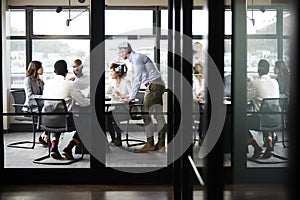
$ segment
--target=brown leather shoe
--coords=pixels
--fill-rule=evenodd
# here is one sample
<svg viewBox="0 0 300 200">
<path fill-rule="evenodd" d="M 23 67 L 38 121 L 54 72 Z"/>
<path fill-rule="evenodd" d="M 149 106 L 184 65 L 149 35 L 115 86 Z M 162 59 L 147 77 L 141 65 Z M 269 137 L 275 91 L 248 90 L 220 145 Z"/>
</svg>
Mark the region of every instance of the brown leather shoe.
<svg viewBox="0 0 300 200">
<path fill-rule="evenodd" d="M 137 153 L 147 153 L 149 151 L 155 151 L 155 146 L 152 144 L 146 143 L 143 147 L 138 149 L 134 149 L 134 152 Z"/>
<path fill-rule="evenodd" d="M 155 150 L 161 152 L 165 152 L 166 148 L 164 147 L 166 146 L 158 143 L 156 144 L 155 145 Z"/>
</svg>

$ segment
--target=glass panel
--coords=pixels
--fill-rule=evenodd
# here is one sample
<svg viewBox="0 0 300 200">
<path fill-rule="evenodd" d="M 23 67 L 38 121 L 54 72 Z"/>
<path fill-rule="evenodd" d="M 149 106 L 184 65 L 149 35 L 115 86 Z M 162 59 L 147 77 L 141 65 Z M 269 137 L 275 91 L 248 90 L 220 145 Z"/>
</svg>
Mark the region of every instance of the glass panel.
<svg viewBox="0 0 300 200">
<path fill-rule="evenodd" d="M 232 12 L 230 11 L 225 11 L 225 35 L 231 35 L 232 33 Z"/>
<path fill-rule="evenodd" d="M 144 141 L 146 140 L 144 122 L 140 119 L 134 118 L 135 120 L 128 121 L 128 117 L 123 118 L 120 113 L 129 112 L 124 108 L 122 112 L 118 112 L 120 115 L 114 115 L 115 110 L 119 107 L 121 110 L 120 104 L 116 104 L 116 102 L 121 102 L 110 92 L 109 88 L 113 88 L 117 87 L 114 79 L 117 75 L 111 72 L 109 68 L 111 62 L 115 61 L 120 62 L 120 60 L 117 46 L 122 42 L 126 41 L 130 43 L 133 51 L 147 55 L 150 59 L 154 61 L 154 56 L 155 38 L 150 38 L 135 40 L 129 40 L 125 37 L 123 38 L 119 37 L 112 40 L 106 39 L 105 44 L 106 73 L 105 75 L 106 95 L 110 96 L 115 103 L 115 107 L 108 106 L 108 110 L 112 110 L 112 113 L 107 113 L 106 112 L 107 116 L 112 116 L 118 125 L 120 129 L 128 133 L 128 137 L 130 140 L 134 139 L 135 141 L 129 141 L 129 145 L 132 144 L 136 144 L 139 140 Z M 167 154 L 165 153 L 160 155 L 159 158 L 152 154 L 144 154 L 139 157 L 136 157 L 135 154 L 131 154 L 134 148 L 139 148 L 143 145 L 139 145 L 135 147 L 131 147 L 131 146 L 118 149 L 116 148 L 112 149 L 112 151 L 118 150 L 118 154 L 112 153 L 106 153 L 106 166 L 109 167 L 167 167 Z M 124 60 L 128 68 L 128 72 L 124 78 L 126 82 L 130 81 L 132 83 L 133 79 L 132 64 L 128 60 Z M 123 158 L 118 155 L 125 153 L 128 155 Z M 141 85 L 141 89 L 145 89 L 145 85 Z M 139 93 L 138 98 L 143 95 L 143 93 Z M 149 160 L 155 159 L 155 162 L 149 162 Z M 143 97 L 138 101 L 142 103 Z M 108 136 L 108 140 L 111 140 L 110 136 Z M 157 135 L 155 132 L 155 141 Z M 126 141 L 122 144 L 126 145 Z M 166 106 L 164 103 L 164 109 Z M 165 46 L 162 48 L 166 48 Z"/>
<path fill-rule="evenodd" d="M 67 26 L 67 19 L 69 19 L 69 14 L 68 10 L 64 10 L 59 13 L 54 10 L 33 10 L 33 34 L 36 35 L 89 35 L 89 12 L 85 9 L 81 9 L 71 10 L 71 21 L 69 22 L 69 26 Z"/>
<path fill-rule="evenodd" d="M 44 72 L 43 77 L 44 80 L 50 79 L 54 76 L 53 69 L 54 64 L 57 60 L 64 59 L 68 63 L 68 67 L 69 75 L 67 76 L 73 76 L 73 62 L 76 58 L 82 60 L 84 67 L 83 72 L 89 74 L 89 64 L 90 40 L 68 40 L 33 40 L 33 46 L 32 59 L 40 61 L 43 63 Z"/>
<path fill-rule="evenodd" d="M 231 73 L 231 39 L 225 39 L 224 42 L 224 71 L 225 75 L 229 73 Z"/>
<path fill-rule="evenodd" d="M 207 35 L 208 31 L 208 12 L 204 10 L 193 10 L 192 15 L 192 34 L 195 35 Z"/>
<path fill-rule="evenodd" d="M 23 88 L 23 81 L 25 77 L 26 67 L 26 61 L 25 44 L 25 40 L 8 40 L 7 43 L 7 52 L 9 52 L 10 57 L 7 58 L 7 62 L 10 69 L 11 78 L 10 82 L 11 84 L 11 88 Z"/>
<path fill-rule="evenodd" d="M 162 33 L 160 34 L 165 35 L 169 34 L 167 33 L 169 32 L 163 30 L 168 30 L 168 10 L 161 10 L 161 25 Z"/>
<path fill-rule="evenodd" d="M 7 13 L 6 20 L 7 18 L 7 23 L 6 32 L 7 36 L 25 36 L 25 11 L 23 10 L 9 10 Z"/>
<path fill-rule="evenodd" d="M 274 39 L 248 39 L 248 43 L 247 68 L 248 73 L 257 73 L 257 64 L 260 59 L 267 59 L 270 63 L 274 63 L 277 59 L 277 41 Z"/>
<path fill-rule="evenodd" d="M 151 10 L 105 10 L 105 34 L 108 35 L 116 35 L 120 34 L 125 35 L 152 35 L 153 33 L 153 11 Z M 124 20 L 128 21 L 130 23 L 124 23 Z"/>
<path fill-rule="evenodd" d="M 162 78 L 166 86 L 167 89 L 168 87 L 168 40 L 161 40 L 160 43 L 160 70 Z"/>
<path fill-rule="evenodd" d="M 276 21 L 277 23 L 276 11 L 275 11 L 256 10 L 252 11 L 247 11 L 247 34 L 276 34 Z"/>
<path fill-rule="evenodd" d="M 283 11 L 283 34 L 286 35 L 290 35 L 291 33 L 291 27 L 292 23 L 291 22 L 291 18 L 290 11 Z"/>
</svg>

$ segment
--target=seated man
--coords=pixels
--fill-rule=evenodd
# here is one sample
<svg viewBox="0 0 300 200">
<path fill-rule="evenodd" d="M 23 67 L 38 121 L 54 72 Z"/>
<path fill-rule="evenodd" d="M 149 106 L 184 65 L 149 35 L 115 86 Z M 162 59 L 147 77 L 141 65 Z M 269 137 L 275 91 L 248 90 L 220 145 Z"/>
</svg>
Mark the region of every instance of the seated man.
<svg viewBox="0 0 300 200">
<path fill-rule="evenodd" d="M 56 75 L 53 79 L 47 81 L 45 85 L 44 90 L 43 97 L 46 98 L 61 99 L 65 99 L 67 105 L 68 111 L 71 111 L 75 101 L 81 106 L 87 106 L 90 104 L 90 100 L 83 95 L 78 86 L 75 85 L 73 81 L 67 80 L 65 78 L 68 72 L 67 68 L 67 64 L 65 60 L 58 60 L 54 65 L 54 71 Z M 73 159 L 72 153 L 72 149 L 74 146 L 79 144 L 79 137 L 76 131 L 72 139 L 64 149 L 62 154 L 68 159 Z M 52 133 L 51 144 L 51 157 L 60 160 L 61 156 L 58 150 L 58 145 L 60 133 Z"/>
<path fill-rule="evenodd" d="M 270 65 L 268 61 L 264 59 L 261 59 L 258 64 L 258 69 L 259 79 L 255 80 L 253 80 L 249 79 L 249 85 L 247 93 L 247 101 L 252 103 L 253 107 L 254 105 L 254 110 L 259 110 L 261 105 L 262 100 L 265 98 L 279 98 L 279 86 L 276 80 L 271 78 L 268 73 L 269 73 L 269 67 Z M 263 132 L 263 136 L 265 141 L 266 141 L 266 150 L 263 155 L 262 158 L 268 158 L 272 156 L 273 154 L 274 147 L 272 146 L 274 145 L 273 141 L 274 133 L 272 132 Z M 259 158 L 262 153 L 262 149 L 257 143 L 254 139 L 252 135 L 249 130 L 250 137 L 248 143 L 248 145 L 252 145 L 254 148 L 254 153 L 253 157 L 255 158 Z M 248 122 L 251 117 L 256 117 L 250 115 L 248 120 Z"/>
</svg>

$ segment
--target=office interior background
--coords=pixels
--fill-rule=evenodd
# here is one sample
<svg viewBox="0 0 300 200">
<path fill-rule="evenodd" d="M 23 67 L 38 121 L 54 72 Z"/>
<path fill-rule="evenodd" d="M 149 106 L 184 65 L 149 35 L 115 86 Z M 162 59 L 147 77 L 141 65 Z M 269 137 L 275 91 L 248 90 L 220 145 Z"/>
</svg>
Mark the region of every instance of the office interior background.
<svg viewBox="0 0 300 200">
<path fill-rule="evenodd" d="M 2 39 L 1 74 L 2 128 L 0 153 L 1 161 L 1 184 L 91 184 L 172 186 L 172 199 L 194 199 L 196 191 L 203 190 L 199 198 L 218 199 L 226 199 L 225 186 L 232 185 L 233 191 L 235 185 L 247 184 L 254 185 L 266 184 L 279 186 L 285 191 L 283 197 L 293 197 L 293 174 L 299 173 L 291 166 L 296 166 L 296 149 L 294 144 L 297 138 L 294 117 L 289 117 L 289 124 L 284 133 L 278 132 L 279 139 L 274 149 L 281 157 L 255 162 L 248 159 L 253 150 L 246 145 L 247 134 L 246 125 L 247 105 L 246 98 L 247 84 L 245 80 L 249 76 L 257 78 L 257 64 L 260 59 L 267 59 L 270 63 L 270 76 L 274 78 L 274 65 L 276 60 L 284 60 L 290 68 L 291 83 L 297 80 L 297 68 L 298 38 L 295 20 L 297 16 L 298 3 L 285 0 L 235 0 L 222 2 L 217 0 L 130 0 L 126 1 L 112 0 L 101 1 L 91 0 L 53 0 L 49 1 L 29 0 L 7 0 L 1 2 L 1 35 Z M 221 135 L 212 149 L 204 158 L 200 155 L 201 145 L 197 131 L 198 121 L 192 114 L 186 119 L 179 118 L 195 109 L 190 105 L 186 111 L 180 110 L 180 105 L 168 94 L 164 98 L 164 108 L 167 112 L 166 118 L 168 127 L 168 143 L 179 133 L 192 140 L 187 149 L 180 143 L 173 144 L 168 149 L 183 148 L 183 153 L 177 158 L 168 151 L 162 155 L 143 155 L 140 162 L 133 162 L 129 153 L 122 162 L 115 162 L 114 157 L 105 153 L 105 145 L 102 149 L 106 158 L 105 162 L 101 162 L 93 154 L 88 155 L 83 163 L 61 167 L 50 165 L 43 167 L 32 163 L 31 154 L 39 148 L 29 149 L 11 149 L 7 144 L 6 137 L 14 141 L 14 136 L 25 132 L 30 139 L 31 124 L 14 120 L 14 101 L 10 91 L 22 89 L 26 68 L 31 60 L 38 60 L 43 63 L 44 73 L 41 79 L 45 81 L 54 77 L 53 66 L 57 60 L 64 59 L 68 64 L 69 77 L 73 76 L 72 71 L 73 60 L 79 58 L 83 61 L 84 73 L 91 75 L 91 104 L 94 108 L 98 118 L 91 121 L 102 126 L 105 112 L 105 90 L 109 82 L 109 63 L 119 55 L 117 45 L 123 41 L 128 41 L 132 46 L 134 51 L 145 54 L 158 64 L 166 88 L 180 93 L 179 104 L 183 105 L 192 104 L 185 99 L 185 94 L 193 91 L 181 89 L 186 79 L 192 86 L 193 66 L 200 62 L 209 88 L 215 78 L 212 69 L 207 67 L 212 58 L 222 79 L 231 74 L 231 102 L 227 108 Z M 292 83 L 289 101 L 289 116 L 294 116 L 298 91 Z M 176 126 L 183 120 L 188 120 L 181 129 Z M 11 151 L 21 157 L 20 163 L 17 157 L 12 157 Z M 204 180 L 204 184 L 198 180 L 197 171 Z M 151 172 L 137 173 L 146 167 Z M 257 139 L 262 140 L 261 133 L 255 132 Z M 100 47 L 96 57 L 91 52 Z M 178 81 L 175 71 L 182 75 Z M 130 65 L 128 79 L 132 78 Z M 146 161 L 157 159 L 155 164 Z M 103 77 L 98 71 L 105 71 Z M 137 136 L 132 137 L 143 137 L 144 132 Z M 177 32 L 184 37 L 176 37 Z"/>
</svg>

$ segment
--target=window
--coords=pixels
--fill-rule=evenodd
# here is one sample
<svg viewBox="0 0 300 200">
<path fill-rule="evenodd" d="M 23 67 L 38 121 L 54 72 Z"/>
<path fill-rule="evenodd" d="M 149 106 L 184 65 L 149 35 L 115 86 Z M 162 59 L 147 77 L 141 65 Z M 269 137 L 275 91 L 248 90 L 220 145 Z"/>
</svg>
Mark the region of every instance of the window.
<svg viewBox="0 0 300 200">
<path fill-rule="evenodd" d="M 64 10 L 59 13 L 57 13 L 54 8 L 53 10 L 34 10 L 33 15 L 33 34 L 36 35 L 89 35 L 89 23 L 87 23 L 89 20 L 89 15 L 86 9 L 71 10 L 71 19 L 73 19 L 68 27 L 66 24 L 67 19 L 69 18 L 69 14 L 68 10 Z"/>
<path fill-rule="evenodd" d="M 153 11 L 151 10 L 105 10 L 105 34 L 108 35 L 120 35 L 118 34 L 127 35 L 149 35 L 153 34 Z"/>
<path fill-rule="evenodd" d="M 26 59 L 25 40 L 8 40 L 7 43 L 7 50 L 11 53 L 7 55 L 9 56 L 10 55 L 11 56 L 7 58 L 7 62 L 10 67 L 10 72 L 11 76 L 10 83 L 12 88 L 22 88 L 23 86 L 23 81 L 25 77 L 26 65 Z"/>
<path fill-rule="evenodd" d="M 6 16 L 7 20 L 6 35 L 9 36 L 25 36 L 26 32 L 25 25 L 25 10 L 9 10 Z"/>
<path fill-rule="evenodd" d="M 276 34 L 276 28 L 277 16 L 277 12 L 274 10 L 267 10 L 269 11 L 263 10 L 256 10 L 252 11 L 247 11 L 247 33 L 250 34 Z"/>
<path fill-rule="evenodd" d="M 82 60 L 84 66 L 83 70 L 87 73 L 89 73 L 89 62 L 88 58 L 90 49 L 89 40 L 74 40 L 76 39 L 70 40 L 65 39 L 55 40 L 43 40 L 32 40 L 32 59 L 42 61 L 44 70 L 43 79 L 46 80 L 51 78 L 54 76 L 53 69 L 54 64 L 57 60 L 64 59 L 68 64 L 68 70 L 70 75 L 73 76 L 73 62 L 76 58 Z"/>
</svg>

